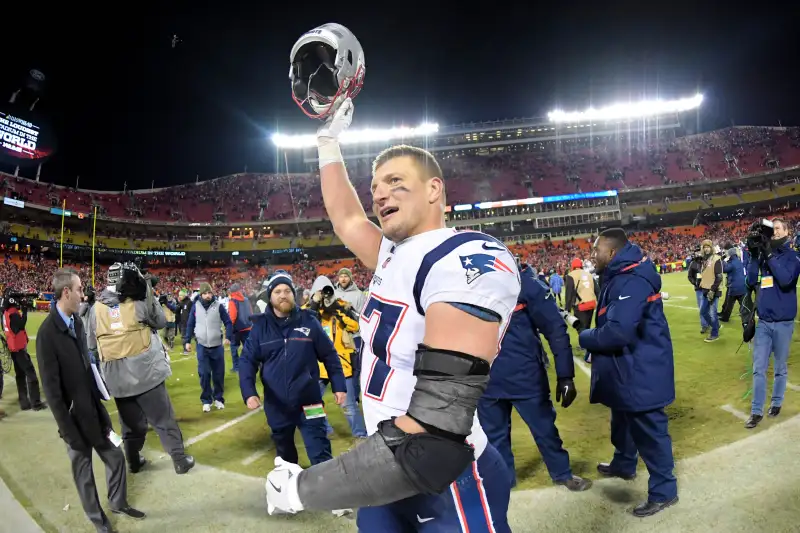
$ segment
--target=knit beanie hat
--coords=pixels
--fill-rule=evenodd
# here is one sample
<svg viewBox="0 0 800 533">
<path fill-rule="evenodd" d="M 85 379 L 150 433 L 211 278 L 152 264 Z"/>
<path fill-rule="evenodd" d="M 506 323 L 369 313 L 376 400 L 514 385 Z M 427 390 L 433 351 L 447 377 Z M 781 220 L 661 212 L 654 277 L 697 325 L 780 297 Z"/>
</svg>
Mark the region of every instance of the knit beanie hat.
<svg viewBox="0 0 800 533">
<path fill-rule="evenodd" d="M 292 278 L 290 274 L 284 270 L 276 270 L 273 274 L 268 281 L 267 292 L 267 296 L 271 298 L 271 294 L 278 285 L 284 284 L 290 287 L 294 292 L 294 287 Z"/>
<path fill-rule="evenodd" d="M 230 287 L 230 292 L 237 292 L 241 291 L 241 285 L 238 283 L 233 283 Z"/>
<path fill-rule="evenodd" d="M 207 282 L 202 282 L 199 287 L 199 293 L 202 294 L 208 292 L 213 292 L 212 289 L 211 285 Z"/>
<path fill-rule="evenodd" d="M 353 276 L 351 270 L 348 268 L 344 267 L 339 270 L 338 273 L 339 276 L 343 274 L 347 275 L 351 280 L 352 281 L 353 280 Z"/>
<path fill-rule="evenodd" d="M 714 248 L 713 243 L 710 239 L 706 239 L 702 241 L 701 246 L 708 246 L 712 248 L 712 253 Z"/>
<path fill-rule="evenodd" d="M 571 268 L 574 269 L 579 269 L 583 268 L 583 262 L 578 258 L 574 258 L 571 263 Z"/>
</svg>

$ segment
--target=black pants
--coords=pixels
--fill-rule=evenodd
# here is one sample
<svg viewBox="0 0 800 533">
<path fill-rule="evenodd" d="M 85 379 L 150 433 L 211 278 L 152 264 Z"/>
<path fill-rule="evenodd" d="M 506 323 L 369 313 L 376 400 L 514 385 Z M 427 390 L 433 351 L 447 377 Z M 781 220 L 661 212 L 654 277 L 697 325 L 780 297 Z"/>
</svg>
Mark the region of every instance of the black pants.
<svg viewBox="0 0 800 533">
<path fill-rule="evenodd" d="M 576 310 L 574 313 L 574 316 L 579 319 L 580 322 L 584 329 L 589 329 L 591 326 L 592 319 L 594 312 L 593 310 L 585 311 L 580 311 Z"/>
<path fill-rule="evenodd" d="M 718 319 L 722 322 L 729 322 L 731 314 L 733 310 L 734 304 L 738 302 L 739 306 L 739 312 L 741 316 L 742 310 L 742 301 L 745 295 L 731 295 L 729 289 L 725 291 L 726 293 L 724 301 L 721 312 Z"/>
<path fill-rule="evenodd" d="M 92 447 L 84 451 L 74 450 L 67 445 L 68 454 L 71 464 L 73 478 L 86 516 L 98 529 L 102 527 L 110 528 L 110 524 L 107 516 L 104 512 L 98 496 L 92 465 Z M 127 494 L 125 460 L 123 453 L 109 442 L 106 446 L 94 449 L 105 465 L 109 504 L 112 510 L 121 509 L 127 507 Z"/>
<path fill-rule="evenodd" d="M 16 376 L 16 381 L 18 392 L 20 409 L 26 410 L 38 406 L 41 402 L 40 389 L 37 375 L 28 352 L 24 349 L 11 354 Z"/>
<path fill-rule="evenodd" d="M 182 434 L 178 425 L 164 382 L 153 389 L 137 396 L 122 398 L 115 398 L 118 411 L 125 451 L 129 464 L 134 465 L 138 464 L 139 454 L 144 445 L 148 429 L 148 424 L 152 426 L 158 435 L 165 451 L 174 461 L 185 458 L 185 454 Z"/>
</svg>

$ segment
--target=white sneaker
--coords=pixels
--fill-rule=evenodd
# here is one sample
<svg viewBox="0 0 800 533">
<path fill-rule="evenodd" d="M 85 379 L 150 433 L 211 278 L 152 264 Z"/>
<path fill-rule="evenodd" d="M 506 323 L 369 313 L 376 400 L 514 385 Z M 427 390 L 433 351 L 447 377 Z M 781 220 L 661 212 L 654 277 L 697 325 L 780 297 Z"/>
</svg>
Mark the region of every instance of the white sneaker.
<svg viewBox="0 0 800 533">
<path fill-rule="evenodd" d="M 332 510 L 332 514 L 338 517 L 342 517 L 347 516 L 353 513 L 353 509 L 340 509 L 336 510 Z"/>
<path fill-rule="evenodd" d="M 214 403 L 213 404 L 216 409 L 221 410 L 225 408 L 225 404 L 219 401 L 214 401 Z M 210 406 L 209 409 L 210 411 Z"/>
<path fill-rule="evenodd" d="M 203 404 L 202 411 L 205 413 L 207 413 L 211 411 L 211 404 Z"/>
</svg>

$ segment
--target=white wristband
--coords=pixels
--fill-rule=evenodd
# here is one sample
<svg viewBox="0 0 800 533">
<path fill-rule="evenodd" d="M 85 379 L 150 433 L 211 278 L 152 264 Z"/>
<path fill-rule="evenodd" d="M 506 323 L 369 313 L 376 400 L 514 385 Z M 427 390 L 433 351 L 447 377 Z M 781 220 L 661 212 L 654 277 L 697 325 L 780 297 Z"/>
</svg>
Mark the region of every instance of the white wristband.
<svg viewBox="0 0 800 533">
<path fill-rule="evenodd" d="M 319 167 L 320 169 L 329 164 L 334 163 L 344 163 L 343 159 L 338 141 L 335 139 L 328 138 L 324 139 L 320 138 L 318 141 L 318 147 Z"/>
</svg>

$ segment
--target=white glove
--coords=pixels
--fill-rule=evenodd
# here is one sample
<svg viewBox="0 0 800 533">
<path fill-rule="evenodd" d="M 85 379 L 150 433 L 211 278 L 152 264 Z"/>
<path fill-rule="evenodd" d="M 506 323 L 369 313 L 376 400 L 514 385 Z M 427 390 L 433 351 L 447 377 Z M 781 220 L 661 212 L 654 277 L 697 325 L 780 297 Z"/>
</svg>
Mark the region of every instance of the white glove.
<svg viewBox="0 0 800 533">
<path fill-rule="evenodd" d="M 297 484 L 299 475 L 303 470 L 299 465 L 285 461 L 277 456 L 274 463 L 276 468 L 267 475 L 266 490 L 268 509 L 268 515 L 281 514 L 294 514 L 304 509 L 299 498 Z"/>
<path fill-rule="evenodd" d="M 334 113 L 317 131 L 318 145 L 332 141 L 336 141 L 342 132 L 343 132 L 351 125 L 354 107 L 351 99 L 347 98 L 340 104 Z"/>
<path fill-rule="evenodd" d="M 339 106 L 335 113 L 317 130 L 317 139 L 320 169 L 329 164 L 334 163 L 343 163 L 343 159 L 338 140 L 339 136 L 351 125 L 354 107 L 351 99 L 347 98 Z"/>
</svg>

